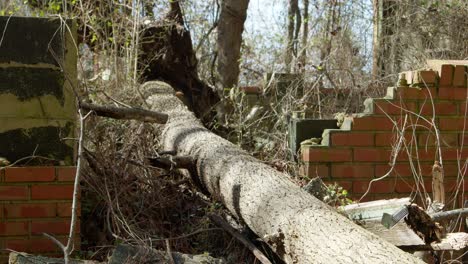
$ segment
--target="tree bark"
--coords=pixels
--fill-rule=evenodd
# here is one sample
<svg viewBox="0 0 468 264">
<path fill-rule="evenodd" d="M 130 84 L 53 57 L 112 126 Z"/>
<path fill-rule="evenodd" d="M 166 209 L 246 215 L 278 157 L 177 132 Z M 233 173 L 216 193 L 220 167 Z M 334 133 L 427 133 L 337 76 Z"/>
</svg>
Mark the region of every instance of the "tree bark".
<svg viewBox="0 0 468 264">
<path fill-rule="evenodd" d="M 287 36 L 287 40 L 285 54 L 285 62 L 286 72 L 291 72 L 291 67 L 293 56 L 294 45 L 295 39 L 295 34 L 296 22 L 295 24 L 297 13 L 299 12 L 298 1 L 299 0 L 289 0 L 288 3 L 288 15 Z"/>
<path fill-rule="evenodd" d="M 305 72 L 306 63 L 307 59 L 307 45 L 309 28 L 309 0 L 304 0 L 303 2 L 304 6 L 303 13 L 303 32 L 302 36 L 300 53 L 299 60 L 299 68 L 301 73 Z"/>
<path fill-rule="evenodd" d="M 161 136 L 161 142 L 165 150 L 175 151 L 177 155 L 192 157 L 196 162 L 197 177 L 213 198 L 223 203 L 228 210 L 263 240 L 287 263 L 424 263 L 411 255 L 404 252 L 373 234 L 365 230 L 306 192 L 289 180 L 288 176 L 263 163 L 228 141 L 210 132 L 201 123 L 172 93 L 168 85 L 160 82 L 151 82 L 143 85 L 167 91 L 165 95 L 160 93 L 156 96 L 150 97 L 147 101 L 155 111 L 163 111 L 170 115 Z"/>
<path fill-rule="evenodd" d="M 373 47 L 372 53 L 373 51 L 372 64 L 372 75 L 374 79 L 376 79 L 380 77 L 381 69 L 380 70 L 381 58 L 381 51 L 380 53 L 381 45 L 381 35 L 382 21 L 380 13 L 381 12 L 380 3 L 381 0 L 373 0 L 373 43 L 372 47 Z"/>
<path fill-rule="evenodd" d="M 238 82 L 239 72 L 239 64 L 242 39 L 242 35 L 244 28 L 244 23 L 246 19 L 249 0 L 222 0 L 221 9 L 218 25 L 217 45 L 218 49 L 218 60 L 217 69 L 220 79 L 221 85 L 218 92 L 222 95 L 224 88 L 230 88 L 236 86 Z"/>
<path fill-rule="evenodd" d="M 143 72 L 141 77 L 141 81 L 161 80 L 167 82 L 181 92 L 188 107 L 199 117 L 206 121 L 211 121 L 213 106 L 219 102 L 219 98 L 213 89 L 201 80 L 198 75 L 197 68 L 198 62 L 192 44 L 190 32 L 186 28 L 184 23 L 183 16 L 179 1 L 170 1 L 170 10 L 163 21 L 158 21 L 149 26 L 144 29 L 141 37 L 140 68 Z"/>
</svg>

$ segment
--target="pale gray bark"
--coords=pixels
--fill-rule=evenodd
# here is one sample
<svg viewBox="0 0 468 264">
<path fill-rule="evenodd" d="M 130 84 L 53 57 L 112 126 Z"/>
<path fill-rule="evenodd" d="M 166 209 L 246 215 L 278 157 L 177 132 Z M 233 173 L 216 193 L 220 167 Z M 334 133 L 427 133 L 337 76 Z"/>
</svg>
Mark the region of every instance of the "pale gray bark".
<svg viewBox="0 0 468 264">
<path fill-rule="evenodd" d="M 217 45 L 218 47 L 218 59 L 217 70 L 220 78 L 221 84 L 220 92 L 222 93 L 221 89 L 230 88 L 237 85 L 239 73 L 239 66 L 240 52 L 242 40 L 242 33 L 244 29 L 244 25 L 247 15 L 247 8 L 250 0 L 222 0 L 221 10 L 218 25 Z"/>
<path fill-rule="evenodd" d="M 301 72 L 304 72 L 305 70 L 307 59 L 307 45 L 309 28 L 309 0 L 304 0 L 303 2 L 304 6 L 303 15 L 304 19 L 303 26 L 303 31 L 301 43 L 301 50 L 299 60 L 300 65 L 299 66 Z"/>
<path fill-rule="evenodd" d="M 262 239 L 287 263 L 422 263 L 422 262 L 373 234 L 365 230 L 306 192 L 290 181 L 288 176 L 259 161 L 235 145 L 204 128 L 200 121 L 170 93 L 151 97 L 147 100 L 155 111 L 165 111 L 169 117 L 162 134 L 162 144 L 166 150 L 174 150 L 179 155 L 191 156 L 195 159 L 198 177 L 213 198 L 222 202 L 228 210 Z M 158 82 L 151 82 L 144 85 L 158 87 L 163 90 L 171 90 L 168 85 Z"/>
</svg>

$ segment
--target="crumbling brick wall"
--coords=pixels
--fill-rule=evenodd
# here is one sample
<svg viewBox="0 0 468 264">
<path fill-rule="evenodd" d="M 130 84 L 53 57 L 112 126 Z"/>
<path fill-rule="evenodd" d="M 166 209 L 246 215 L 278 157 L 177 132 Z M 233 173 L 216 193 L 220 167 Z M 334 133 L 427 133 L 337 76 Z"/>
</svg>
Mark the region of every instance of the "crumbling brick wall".
<svg viewBox="0 0 468 264">
<path fill-rule="evenodd" d="M 434 66 L 437 71 L 430 70 L 406 72 L 404 76 L 407 83 L 402 80 L 397 88 L 389 88 L 385 98 L 367 100 L 365 113 L 355 115 L 346 118 L 340 129 L 328 129 L 324 131 L 321 145 L 302 145 L 301 154 L 303 164 L 303 173 L 310 178 L 320 176 L 327 182 L 337 182 L 350 192 L 354 198 L 359 198 L 366 192 L 370 181 L 386 174 L 390 169 L 396 147 L 399 141 L 398 132 L 404 130 L 404 137 L 393 170 L 388 177 L 373 183 L 369 193 L 363 200 L 370 200 L 413 195 L 422 190 L 431 191 L 432 167 L 437 158 L 438 146 L 436 139 L 435 127 L 439 130 L 441 142 L 440 146 L 445 176 L 445 188 L 449 203 L 455 188 L 468 188 L 468 182 L 463 180 L 465 173 L 465 161 L 468 156 L 467 151 L 463 146 L 468 144 L 466 116 L 467 94 L 467 71 L 466 62 L 457 61 L 458 66 L 449 64 Z"/>
<path fill-rule="evenodd" d="M 43 236 L 43 233 L 48 233 L 65 243 L 69 232 L 71 212 L 71 204 L 73 196 L 73 184 L 76 167 L 58 167 L 48 166 L 46 167 L 9 167 L 0 171 L 0 241 L 1 248 L 30 253 L 55 253 L 59 251 L 58 247 L 49 239 Z M 79 248 L 79 239 L 76 240 L 75 248 Z M 79 221 L 77 231 L 79 233 Z"/>
</svg>

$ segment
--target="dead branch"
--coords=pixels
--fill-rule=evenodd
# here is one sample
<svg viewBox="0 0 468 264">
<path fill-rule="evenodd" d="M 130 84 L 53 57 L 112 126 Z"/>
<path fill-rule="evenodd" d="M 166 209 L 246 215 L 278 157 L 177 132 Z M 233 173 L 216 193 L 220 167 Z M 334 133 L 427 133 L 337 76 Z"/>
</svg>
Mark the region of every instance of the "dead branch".
<svg viewBox="0 0 468 264">
<path fill-rule="evenodd" d="M 239 233 L 239 232 L 228 223 L 219 216 L 218 215 L 210 214 L 209 217 L 216 225 L 222 228 L 229 233 L 248 248 L 252 253 L 261 263 L 266 264 L 271 264 L 270 260 L 250 241 Z"/>
<path fill-rule="evenodd" d="M 167 157 L 154 157 L 148 158 L 148 160 L 151 166 L 169 170 L 179 168 L 188 169 L 192 169 L 195 165 L 195 161 L 192 157 L 188 156 L 169 156 Z"/>
<path fill-rule="evenodd" d="M 104 106 L 81 102 L 79 107 L 84 110 L 96 112 L 94 113 L 99 116 L 112 118 L 116 119 L 135 120 L 139 120 L 145 122 L 164 124 L 167 122 L 168 116 L 167 114 L 152 111 L 138 108 L 125 108 L 110 106 Z"/>
</svg>

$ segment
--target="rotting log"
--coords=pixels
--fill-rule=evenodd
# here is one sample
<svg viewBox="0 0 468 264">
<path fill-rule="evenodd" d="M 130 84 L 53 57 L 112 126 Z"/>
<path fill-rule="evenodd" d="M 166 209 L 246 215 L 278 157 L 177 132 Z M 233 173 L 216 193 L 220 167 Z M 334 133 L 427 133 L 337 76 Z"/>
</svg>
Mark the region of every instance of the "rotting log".
<svg viewBox="0 0 468 264">
<path fill-rule="evenodd" d="M 263 240 L 287 263 L 423 263 L 421 260 L 397 248 L 390 243 L 356 225 L 348 219 L 306 192 L 289 180 L 287 176 L 253 157 L 235 145 L 209 131 L 201 123 L 173 94 L 172 86 L 159 82 L 150 82 L 143 84 L 142 89 L 154 88 L 168 92 L 149 97 L 147 101 L 155 111 L 164 111 L 169 117 L 161 136 L 161 141 L 166 151 L 174 151 L 180 156 L 191 156 L 196 162 L 196 171 L 201 182 L 213 198 L 222 202 L 226 208 Z"/>
</svg>

